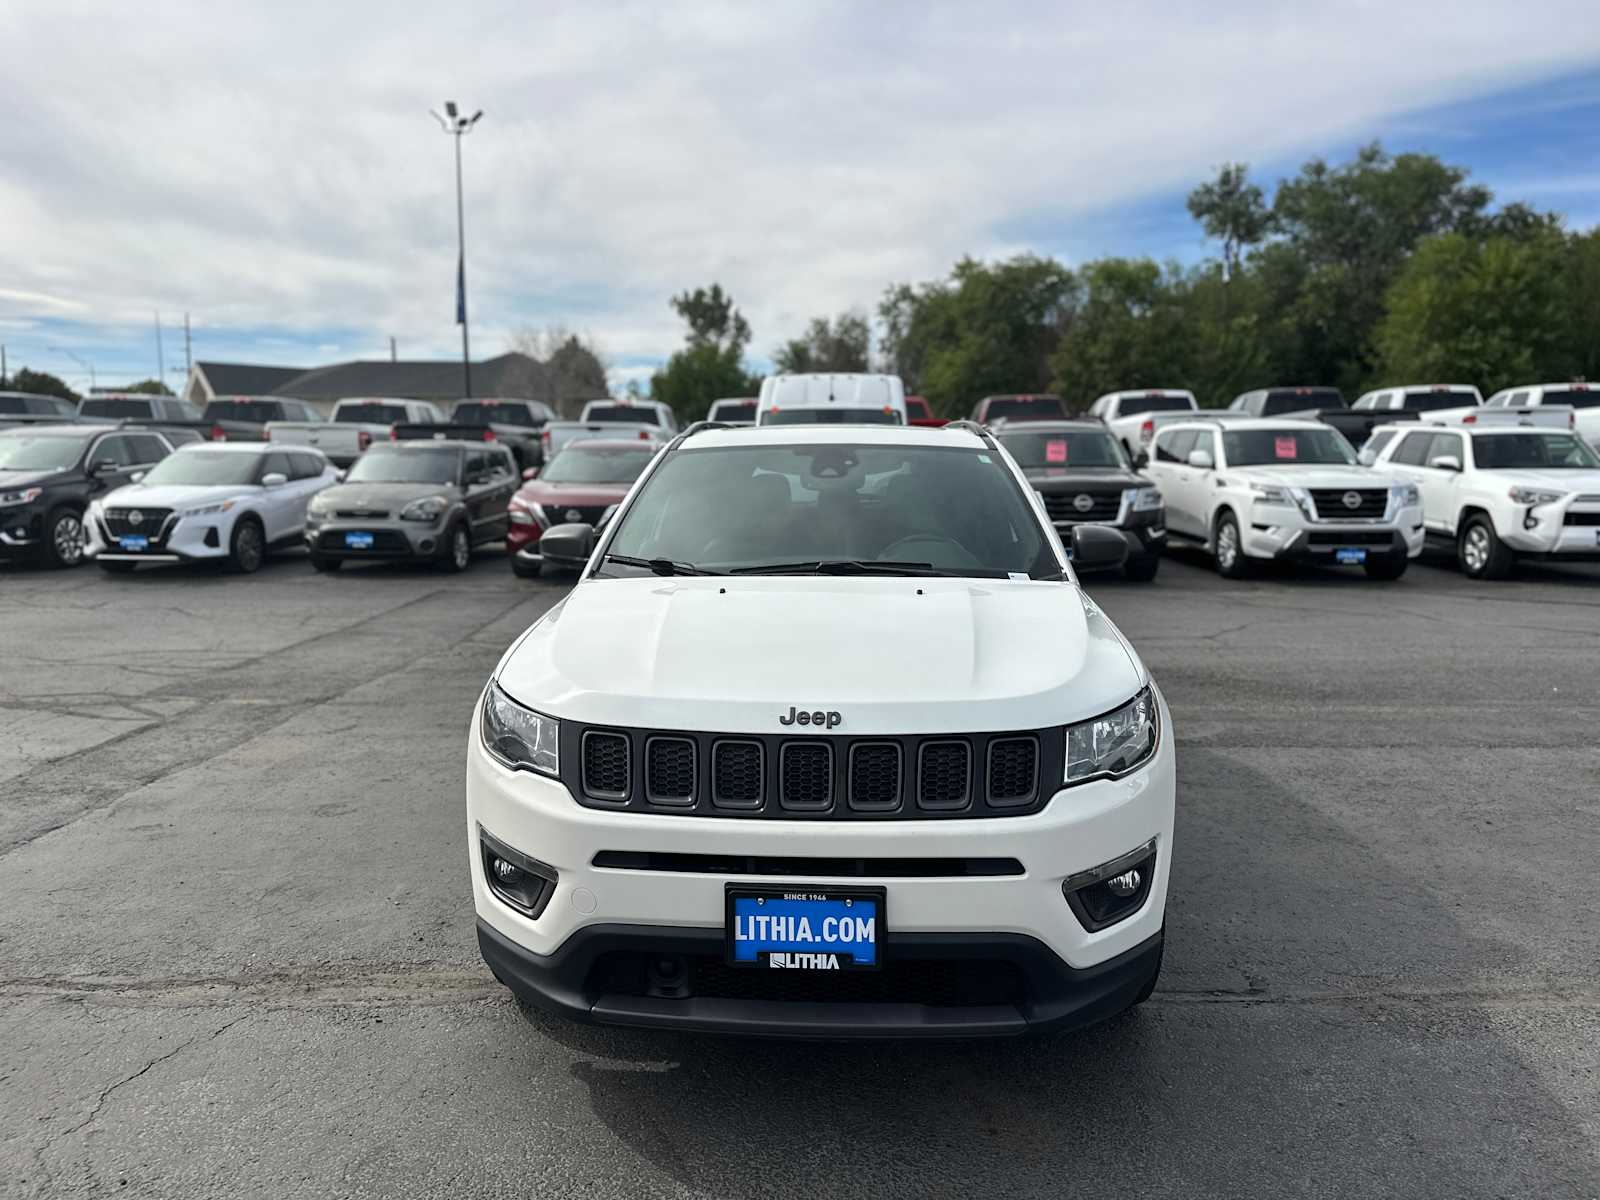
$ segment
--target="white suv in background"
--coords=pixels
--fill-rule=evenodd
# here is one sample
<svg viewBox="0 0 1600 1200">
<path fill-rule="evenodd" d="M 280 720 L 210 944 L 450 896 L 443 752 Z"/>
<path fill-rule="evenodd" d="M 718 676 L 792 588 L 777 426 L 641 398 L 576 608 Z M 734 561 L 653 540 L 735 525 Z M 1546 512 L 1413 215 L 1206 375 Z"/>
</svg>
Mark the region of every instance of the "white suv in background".
<svg viewBox="0 0 1600 1200">
<path fill-rule="evenodd" d="M 1506 576 L 1518 556 L 1567 561 L 1600 561 L 1600 457 L 1585 441 L 1567 428 L 1561 409 L 1542 427 L 1476 423 L 1446 426 L 1427 424 L 1382 427 L 1387 437 L 1374 466 L 1392 477 L 1408 481 L 1421 492 L 1428 537 L 1453 550 L 1465 574 L 1492 580 Z"/>
<path fill-rule="evenodd" d="M 1152 455 L 1143 472 L 1157 483 L 1166 502 L 1168 546 L 1190 543 L 1213 554 L 1219 573 L 1230 578 L 1244 574 L 1251 559 L 1295 558 L 1332 565 L 1360 565 L 1375 579 L 1396 579 L 1423 549 L 1424 531 L 1420 496 L 1415 485 L 1392 483 L 1386 476 L 1358 465 L 1349 444 L 1334 429 L 1313 420 L 1248 418 L 1223 423 L 1198 419 L 1165 427 L 1156 435 Z"/>
</svg>

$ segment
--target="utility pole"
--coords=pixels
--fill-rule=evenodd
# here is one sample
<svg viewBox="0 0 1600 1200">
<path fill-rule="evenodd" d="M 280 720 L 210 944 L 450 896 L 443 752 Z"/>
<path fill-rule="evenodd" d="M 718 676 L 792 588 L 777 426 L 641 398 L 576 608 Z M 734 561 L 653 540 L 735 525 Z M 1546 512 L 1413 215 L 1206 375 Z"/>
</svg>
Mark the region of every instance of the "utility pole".
<svg viewBox="0 0 1600 1200">
<path fill-rule="evenodd" d="M 158 310 L 154 310 L 156 344 L 158 359 L 158 369 L 156 377 L 157 382 L 164 385 L 164 378 L 165 374 L 161 324 Z"/>
<path fill-rule="evenodd" d="M 484 116 L 481 108 L 470 117 L 459 116 L 457 103 L 448 100 L 444 105 L 445 115 L 433 112 L 443 131 L 455 138 L 455 156 L 458 227 L 457 322 L 462 328 L 464 398 L 472 398 L 469 334 L 466 295 L 463 186 L 462 177 L 461 139 Z"/>
<path fill-rule="evenodd" d="M 397 352 L 396 339 L 393 335 L 389 339 L 391 355 L 391 363 L 397 362 Z"/>
<path fill-rule="evenodd" d="M 6 348 L 4 344 L 0 344 L 0 388 L 4 387 L 8 378 L 6 362 Z"/>
<path fill-rule="evenodd" d="M 190 314 L 185 311 L 184 318 L 185 371 L 186 377 L 192 373 L 192 354 L 191 337 Z"/>
</svg>

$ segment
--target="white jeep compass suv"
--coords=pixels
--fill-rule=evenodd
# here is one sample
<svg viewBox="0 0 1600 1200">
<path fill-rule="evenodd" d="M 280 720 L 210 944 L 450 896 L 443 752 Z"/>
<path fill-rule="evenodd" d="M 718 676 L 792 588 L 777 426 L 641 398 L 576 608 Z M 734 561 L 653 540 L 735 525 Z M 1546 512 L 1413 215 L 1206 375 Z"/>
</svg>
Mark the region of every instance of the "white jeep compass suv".
<svg viewBox="0 0 1600 1200">
<path fill-rule="evenodd" d="M 1095 1022 L 1147 998 L 1159 973 L 1174 824 L 1174 745 L 1166 705 L 1134 649 L 1080 587 L 1062 544 L 1018 467 L 987 432 L 965 421 L 938 429 L 897 426 L 694 427 L 664 448 L 599 535 L 588 525 L 554 526 L 541 539 L 587 565 L 574 589 L 507 651 L 482 694 L 469 731 L 466 791 L 471 870 L 481 952 L 495 975 L 523 1000 L 577 1019 L 628 1025 L 824 1037 L 997 1035 Z M 1128 550 L 1120 532 L 1086 525 L 1072 531 L 1078 563 L 1114 567 Z"/>
</svg>

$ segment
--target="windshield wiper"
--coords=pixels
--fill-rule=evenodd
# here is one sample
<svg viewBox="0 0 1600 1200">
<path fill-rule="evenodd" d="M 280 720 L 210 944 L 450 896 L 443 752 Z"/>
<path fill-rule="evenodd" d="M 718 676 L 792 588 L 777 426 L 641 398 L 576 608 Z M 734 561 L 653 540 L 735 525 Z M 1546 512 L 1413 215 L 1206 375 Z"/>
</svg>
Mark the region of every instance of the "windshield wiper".
<svg viewBox="0 0 1600 1200">
<path fill-rule="evenodd" d="M 601 561 L 618 563 L 647 569 L 660 576 L 701 575 L 719 575 L 724 573 L 690 563 L 661 558 L 648 559 L 609 553 Z"/>
<path fill-rule="evenodd" d="M 904 562 L 869 560 L 813 560 L 793 563 L 763 565 L 733 569 L 729 574 L 796 574 L 863 575 L 873 574 L 919 576 L 936 574 L 932 564 L 924 562 Z"/>
</svg>

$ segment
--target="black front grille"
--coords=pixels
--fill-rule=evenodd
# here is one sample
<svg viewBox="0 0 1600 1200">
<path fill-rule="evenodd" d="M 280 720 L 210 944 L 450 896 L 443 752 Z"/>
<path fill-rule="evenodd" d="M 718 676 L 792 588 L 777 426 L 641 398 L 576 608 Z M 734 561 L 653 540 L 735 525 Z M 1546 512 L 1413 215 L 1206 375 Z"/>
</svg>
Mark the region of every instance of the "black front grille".
<svg viewBox="0 0 1600 1200">
<path fill-rule="evenodd" d="M 589 798 L 613 802 L 626 800 L 630 792 L 630 764 L 629 741 L 626 735 L 591 730 L 584 733 L 582 754 L 583 790 Z"/>
<path fill-rule="evenodd" d="M 655 737 L 648 740 L 646 747 L 646 779 L 647 797 L 653 803 L 692 804 L 695 796 L 695 747 L 693 741 L 685 738 Z"/>
<path fill-rule="evenodd" d="M 1310 492 L 1319 520 L 1334 521 L 1349 519 L 1381 519 L 1387 511 L 1389 493 L 1387 489 L 1347 488 L 1312 488 Z M 1359 497 L 1359 504 L 1353 508 L 1346 505 L 1345 498 L 1350 493 Z"/>
<path fill-rule="evenodd" d="M 1307 545 L 1313 547 L 1390 547 L 1393 543 L 1393 534 L 1386 531 L 1367 530 L 1363 531 L 1331 532 L 1312 532 L 1307 535 Z"/>
<path fill-rule="evenodd" d="M 113 537 L 132 536 L 145 536 L 154 541 L 158 539 L 167 520 L 173 514 L 170 508 L 119 508 L 107 508 L 104 513 L 104 523 L 107 530 Z M 138 522 L 131 519 L 135 511 L 139 516 Z"/>
<path fill-rule="evenodd" d="M 989 803 L 996 805 L 1022 805 L 1031 802 L 1037 788 L 1038 743 L 1032 737 L 997 739 L 989 744 L 988 787 Z"/>
<path fill-rule="evenodd" d="M 1600 526 L 1600 512 L 1572 512 L 1568 511 L 1564 519 L 1565 526 L 1583 526 L 1587 527 Z"/>
<path fill-rule="evenodd" d="M 761 743 L 753 741 L 725 740 L 716 743 L 713 749 L 713 782 L 712 805 L 720 808 L 751 809 L 760 807 L 764 794 L 764 749 Z"/>
<path fill-rule="evenodd" d="M 790 877 L 924 878 L 1017 876 L 1025 872 L 1019 860 L 1012 858 L 850 858 L 753 856 L 643 851 L 599 851 L 591 861 L 595 868 L 673 873 Z"/>
<path fill-rule="evenodd" d="M 1070 523 L 1114 521 L 1120 514 L 1122 502 L 1122 488 L 1112 491 L 1085 488 L 1054 493 L 1040 493 L 1049 516 L 1053 522 Z M 1079 508 L 1079 496 L 1088 496 L 1087 507 Z"/>
<path fill-rule="evenodd" d="M 918 803 L 921 808 L 932 810 L 952 810 L 966 808 L 970 799 L 970 749 L 965 741 L 946 740 L 925 743 L 920 750 Z"/>
<path fill-rule="evenodd" d="M 556 501 L 543 501 L 542 506 L 546 515 L 553 524 L 575 523 L 580 522 L 592 525 L 597 524 L 609 505 L 593 506 L 566 505 Z"/>
<path fill-rule="evenodd" d="M 388 518 L 390 514 L 388 510 L 366 509 L 341 509 L 335 511 L 335 516 L 339 519 L 351 520 L 368 519 L 379 520 Z"/>
<path fill-rule="evenodd" d="M 889 811 L 899 807 L 901 787 L 901 747 L 895 742 L 861 742 L 852 747 L 849 771 L 849 805 L 859 811 Z"/>
<path fill-rule="evenodd" d="M 783 746 L 781 752 L 781 782 L 780 801 L 783 807 L 792 811 L 825 811 L 833 805 L 832 747 L 826 742 L 793 742 Z"/>
</svg>

